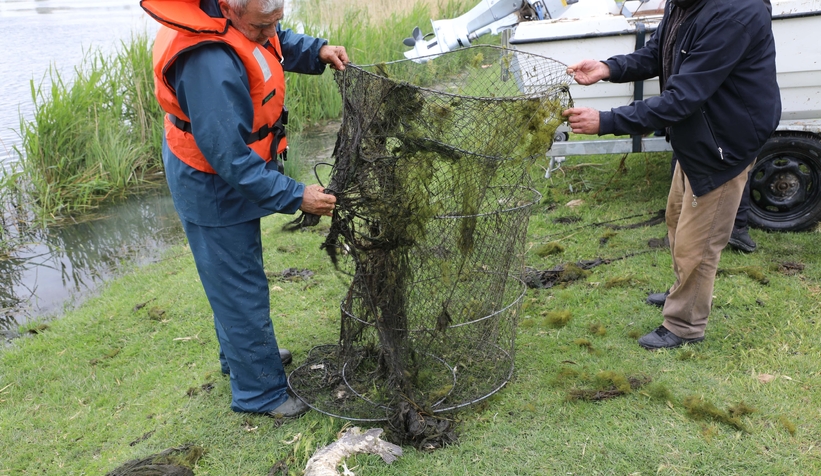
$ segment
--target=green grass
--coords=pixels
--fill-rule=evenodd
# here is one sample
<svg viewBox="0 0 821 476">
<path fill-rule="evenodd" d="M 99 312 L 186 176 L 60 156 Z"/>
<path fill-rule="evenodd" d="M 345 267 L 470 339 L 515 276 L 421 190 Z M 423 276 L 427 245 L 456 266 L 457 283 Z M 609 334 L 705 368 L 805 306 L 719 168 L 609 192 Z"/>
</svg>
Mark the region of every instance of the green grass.
<svg viewBox="0 0 821 476">
<path fill-rule="evenodd" d="M 346 464 L 362 475 L 721 474 L 821 474 L 821 278 L 818 233 L 770 233 L 751 231 L 760 248 L 752 255 L 729 251 L 723 254 L 719 268 L 760 267 L 770 281 L 764 286 L 743 273 L 718 276 L 706 341 L 682 349 L 654 352 L 643 351 L 628 334 L 646 333 L 661 323 L 660 310 L 643 302 L 648 292 L 664 290 L 672 281 L 669 250 L 658 250 L 596 267 L 585 279 L 547 290 L 529 290 L 520 311 L 515 377 L 496 397 L 458 413 L 460 444 L 427 454 L 405 447 L 405 455 L 388 467 L 376 456 L 353 457 Z M 0 357 L 0 474 L 102 474 L 127 461 L 185 443 L 201 444 L 207 451 L 194 472 L 199 475 L 265 475 L 277 461 L 286 460 L 292 474 L 299 474 L 316 448 L 331 442 L 345 423 L 315 412 L 280 426 L 267 417 L 231 413 L 228 381 L 220 374 L 211 314 L 188 250 L 180 245 L 159 263 L 126 272 L 83 306 L 54 321 L 42 333 L 15 341 Z M 626 224 L 647 219 L 664 206 L 668 182 L 669 154 L 630 155 L 624 172 L 617 170 L 618 157 L 607 157 L 570 160 L 550 181 L 541 178 L 542 170 L 534 168 L 535 183 L 546 199 L 532 210 L 526 264 L 541 269 L 581 259 L 612 258 L 647 249 L 647 240 L 665 235 L 665 225 L 614 231 L 602 247 L 599 240 L 607 230 L 590 224 L 638 214 L 648 215 L 615 223 Z M 275 216 L 263 221 L 266 269 L 309 268 L 317 274 L 308 282 L 272 282 L 272 316 L 279 342 L 293 351 L 298 365 L 314 345 L 338 342 L 340 307 L 348 279 L 336 274 L 319 246 L 323 229 L 289 235 L 278 230 L 289 217 Z M 573 401 L 571 392 L 623 381 L 623 377 L 646 376 L 653 381 L 622 396 L 598 402 Z M 776 271 L 778 262 L 804 262 L 804 272 L 790 276 Z M 541 257 L 535 251 L 538 244 L 559 241 L 565 251 Z M 573 315 L 564 327 L 552 326 L 549 317 L 566 311 Z M 212 382 L 214 390 L 187 396 L 188 389 Z M 552 220 L 573 215 L 582 219 L 576 224 L 556 224 Z M 160 321 L 149 318 L 150 307 L 165 311 Z M 732 414 L 748 432 L 731 425 Z M 763 373 L 776 377 L 766 384 L 759 379 Z M 584 201 L 576 209 L 565 206 L 572 200 Z M 150 304 L 136 312 L 133 306 L 151 300 Z M 624 277 L 618 287 L 604 284 Z"/>
</svg>

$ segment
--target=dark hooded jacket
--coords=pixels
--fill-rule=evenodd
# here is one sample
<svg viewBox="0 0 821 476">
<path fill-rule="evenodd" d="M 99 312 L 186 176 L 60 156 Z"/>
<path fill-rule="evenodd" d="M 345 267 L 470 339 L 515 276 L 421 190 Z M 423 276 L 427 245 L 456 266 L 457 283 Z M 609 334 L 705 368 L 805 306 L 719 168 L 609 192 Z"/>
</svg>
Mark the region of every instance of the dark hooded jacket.
<svg viewBox="0 0 821 476">
<path fill-rule="evenodd" d="M 675 45 L 672 72 L 659 96 L 601 112 L 599 134 L 639 134 L 666 128 L 676 157 L 688 178 L 695 194 L 701 197 L 739 174 L 754 160 L 764 143 L 777 127 L 781 112 L 780 95 L 776 79 L 774 39 L 772 33 L 770 14 L 762 0 L 695 0 L 679 30 Z M 610 67 L 610 82 L 628 82 L 648 79 L 659 75 L 662 69 L 661 47 L 664 43 L 665 22 L 672 8 L 680 8 L 668 2 L 661 24 L 645 46 L 631 54 L 612 57 L 604 62 Z"/>
</svg>

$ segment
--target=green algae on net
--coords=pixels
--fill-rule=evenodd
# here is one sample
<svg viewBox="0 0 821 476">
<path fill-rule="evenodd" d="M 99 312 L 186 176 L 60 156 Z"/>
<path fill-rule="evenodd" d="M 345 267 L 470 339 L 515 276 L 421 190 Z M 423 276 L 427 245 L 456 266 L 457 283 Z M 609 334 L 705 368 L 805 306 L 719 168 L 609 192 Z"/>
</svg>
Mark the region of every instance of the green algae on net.
<svg viewBox="0 0 821 476">
<path fill-rule="evenodd" d="M 526 286 L 517 278 L 522 268 L 529 207 L 541 198 L 531 186 L 529 166 L 550 147 L 563 110 L 571 104 L 564 65 L 536 55 L 486 46 L 457 50 L 424 65 L 403 61 L 367 66 L 352 65 L 336 76 L 343 99 L 343 120 L 334 153 L 336 161 L 328 190 L 337 196 L 337 206 L 325 247 L 335 260 L 342 255 L 355 270 L 351 287 L 342 305 L 342 327 L 335 363 L 327 350 L 317 353 L 317 361 L 295 371 L 291 378 L 296 392 L 320 411 L 353 419 L 391 419 L 401 426 L 399 439 L 417 444 L 436 435 L 413 435 L 414 412 L 421 418 L 461 408 L 494 394 L 510 379 L 513 363 L 516 313 Z M 311 367 L 323 372 L 313 377 Z"/>
</svg>

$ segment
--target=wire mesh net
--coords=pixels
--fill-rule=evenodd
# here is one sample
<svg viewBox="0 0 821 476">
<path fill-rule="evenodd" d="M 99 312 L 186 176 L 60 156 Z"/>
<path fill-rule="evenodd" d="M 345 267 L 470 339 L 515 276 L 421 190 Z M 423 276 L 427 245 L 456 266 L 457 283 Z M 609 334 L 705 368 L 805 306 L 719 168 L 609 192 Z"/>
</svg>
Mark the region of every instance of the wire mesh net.
<svg viewBox="0 0 821 476">
<path fill-rule="evenodd" d="M 325 246 L 334 259 L 342 259 L 353 267 L 353 281 L 341 305 L 341 328 L 339 344 L 315 347 L 304 364 L 290 375 L 291 388 L 315 410 L 353 420 L 397 420 L 397 412 L 410 409 L 414 416 L 400 425 L 411 434 L 424 423 L 421 416 L 449 412 L 481 400 L 498 391 L 512 377 L 517 312 L 526 288 L 517 277 L 521 271 L 526 230 L 531 206 L 541 198 L 531 186 L 529 166 L 548 149 L 570 99 L 565 66 L 546 57 L 484 45 L 455 51 L 422 65 L 408 61 L 362 66 L 351 65 L 335 77 L 343 97 L 344 116 L 334 153 L 335 163 L 327 190 L 337 196 L 337 206 Z"/>
</svg>

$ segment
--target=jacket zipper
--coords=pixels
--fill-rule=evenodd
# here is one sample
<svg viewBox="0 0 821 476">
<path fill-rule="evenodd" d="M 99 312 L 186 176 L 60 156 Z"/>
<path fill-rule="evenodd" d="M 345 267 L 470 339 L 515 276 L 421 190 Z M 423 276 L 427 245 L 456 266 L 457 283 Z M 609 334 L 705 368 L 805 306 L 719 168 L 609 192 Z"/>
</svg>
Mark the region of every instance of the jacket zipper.
<svg viewBox="0 0 821 476">
<path fill-rule="evenodd" d="M 724 161 L 723 150 L 718 144 L 716 137 L 707 116 L 703 108 L 700 108 L 711 136 L 716 146 L 720 156 L 721 160 Z"/>
</svg>

